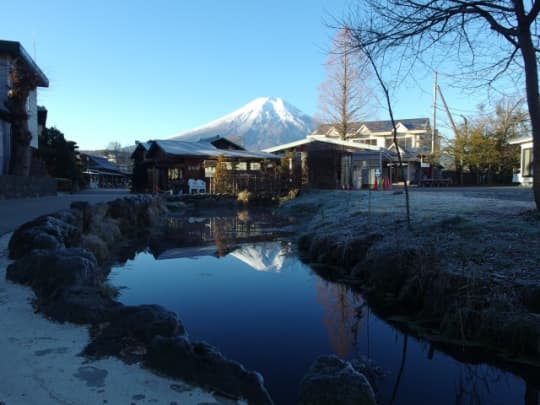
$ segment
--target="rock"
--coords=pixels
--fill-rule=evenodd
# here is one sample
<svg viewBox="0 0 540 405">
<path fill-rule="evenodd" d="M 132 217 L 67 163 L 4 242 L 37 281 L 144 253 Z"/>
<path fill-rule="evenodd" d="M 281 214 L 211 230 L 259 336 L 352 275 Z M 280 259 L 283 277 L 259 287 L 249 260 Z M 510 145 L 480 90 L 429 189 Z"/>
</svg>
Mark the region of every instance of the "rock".
<svg viewBox="0 0 540 405">
<path fill-rule="evenodd" d="M 103 264 L 110 260 L 110 251 L 108 245 L 98 236 L 94 234 L 83 234 L 81 238 L 81 247 L 87 249 L 93 253 L 97 260 L 99 264 Z"/>
<path fill-rule="evenodd" d="M 106 217 L 97 220 L 97 218 L 93 218 L 90 227 L 90 232 L 98 236 L 109 245 L 113 245 L 113 244 L 121 239 L 122 235 L 120 229 L 118 220 Z"/>
<path fill-rule="evenodd" d="M 122 352 L 125 352 L 127 348 L 135 344 L 144 347 L 150 344 L 155 336 L 172 337 L 185 334 L 184 326 L 178 321 L 175 314 L 157 305 L 142 305 L 140 306 L 119 306 L 109 311 L 106 318 L 107 324 L 102 326 L 92 342 L 85 348 L 85 354 L 98 357 L 113 355 L 121 356 Z"/>
<path fill-rule="evenodd" d="M 123 307 L 112 313 L 110 318 L 110 322 L 129 331 L 130 334 L 140 339 L 149 345 L 155 336 L 172 337 L 181 334 L 186 334 L 183 325 L 178 321 L 175 313 L 169 311 L 158 305 L 141 305 L 139 306 L 133 306 Z"/>
<path fill-rule="evenodd" d="M 102 294 L 99 287 L 93 287 L 77 286 L 75 287 L 65 287 L 49 300 L 44 301 L 39 308 L 44 314 L 53 319 L 60 322 L 70 322 L 80 324 L 94 324 L 103 322 L 108 318 L 111 311 L 121 306 L 121 304 Z"/>
<path fill-rule="evenodd" d="M 385 377 L 385 373 L 383 369 L 372 360 L 364 356 L 359 356 L 359 357 L 349 360 L 354 369 L 358 372 L 364 375 L 367 379 L 376 395 L 377 396 L 379 387 L 381 382 Z"/>
<path fill-rule="evenodd" d="M 239 363 L 226 359 L 221 353 L 211 346 L 205 343 L 198 343 L 192 344 L 184 335 L 170 338 L 158 337 L 154 338 L 148 350 L 145 360 L 145 365 L 174 377 L 180 378 L 188 382 L 237 398 L 247 399 L 250 404 L 274 404 L 264 385 L 262 377 L 256 372 L 248 371 Z"/>
<path fill-rule="evenodd" d="M 24 224 L 14 232 L 9 242 L 9 257 L 12 259 L 17 259 L 27 254 L 35 249 L 56 249 L 62 247 L 68 247 L 77 246 L 80 240 L 81 234 L 81 229 L 55 217 L 50 215 L 46 215 Z"/>
<path fill-rule="evenodd" d="M 58 219 L 79 229 L 82 231 L 83 227 L 83 214 L 79 210 L 71 209 L 64 209 L 49 215 Z"/>
<path fill-rule="evenodd" d="M 306 375 L 305 375 L 300 384 L 298 405 L 376 405 L 375 395 L 371 386 L 365 376 L 359 372 L 348 362 L 334 355 L 318 357 Z"/>
<path fill-rule="evenodd" d="M 88 202 L 84 201 L 75 201 L 71 203 L 70 208 L 78 211 L 81 213 L 82 223 L 82 231 L 86 233 L 89 229 L 89 226 L 92 215 L 92 206 Z"/>
<path fill-rule="evenodd" d="M 62 248 L 55 250 L 34 250 L 28 255 L 9 265 L 6 272 L 6 278 L 12 281 L 24 284 L 31 285 L 38 296 L 49 296 L 58 290 L 71 286 L 98 286 L 101 274 L 93 254 L 85 249 L 77 248 Z"/>
</svg>

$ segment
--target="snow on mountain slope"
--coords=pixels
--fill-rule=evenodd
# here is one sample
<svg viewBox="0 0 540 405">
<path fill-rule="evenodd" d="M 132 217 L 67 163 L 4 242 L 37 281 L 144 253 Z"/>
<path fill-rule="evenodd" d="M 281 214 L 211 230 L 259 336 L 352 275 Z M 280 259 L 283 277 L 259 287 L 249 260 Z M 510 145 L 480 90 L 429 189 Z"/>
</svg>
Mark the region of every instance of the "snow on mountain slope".
<svg viewBox="0 0 540 405">
<path fill-rule="evenodd" d="M 279 272 L 282 268 L 285 257 L 284 253 L 282 252 L 280 244 L 276 242 L 267 243 L 256 245 L 246 245 L 230 253 L 230 255 L 244 262 L 257 271 L 274 271 Z"/>
<path fill-rule="evenodd" d="M 243 146 L 249 150 L 258 150 L 298 140 L 303 138 L 314 130 L 313 120 L 299 109 L 279 98 L 270 98 L 266 97 L 256 99 L 233 112 L 225 116 L 193 130 L 177 135 L 171 139 L 195 141 L 202 138 L 220 135 Z"/>
</svg>

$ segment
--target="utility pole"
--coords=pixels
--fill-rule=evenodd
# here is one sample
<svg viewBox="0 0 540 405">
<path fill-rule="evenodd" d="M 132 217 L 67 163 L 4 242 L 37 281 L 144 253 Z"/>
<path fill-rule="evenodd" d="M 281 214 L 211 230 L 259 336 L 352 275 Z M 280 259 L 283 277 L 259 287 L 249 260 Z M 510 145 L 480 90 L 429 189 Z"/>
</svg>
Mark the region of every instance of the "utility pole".
<svg viewBox="0 0 540 405">
<path fill-rule="evenodd" d="M 433 122 L 432 129 L 431 150 L 431 154 L 434 155 L 435 151 L 436 128 L 436 118 L 437 96 L 437 87 L 438 89 L 437 78 L 438 74 L 435 70 L 434 75 L 433 97 Z"/>
<path fill-rule="evenodd" d="M 446 102 L 442 92 L 439 86 L 437 84 L 437 89 L 439 94 L 440 94 L 442 102 L 453 130 L 456 137 L 458 136 L 458 130 L 453 119 Z"/>
</svg>

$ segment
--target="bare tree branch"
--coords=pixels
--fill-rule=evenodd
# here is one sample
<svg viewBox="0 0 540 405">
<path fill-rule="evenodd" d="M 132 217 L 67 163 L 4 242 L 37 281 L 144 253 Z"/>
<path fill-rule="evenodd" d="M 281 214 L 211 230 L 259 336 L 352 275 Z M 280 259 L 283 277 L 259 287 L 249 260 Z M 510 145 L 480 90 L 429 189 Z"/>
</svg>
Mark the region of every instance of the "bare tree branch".
<svg viewBox="0 0 540 405">
<path fill-rule="evenodd" d="M 392 61 L 394 55 L 409 56 L 412 65 L 421 60 L 423 55 L 434 56 L 439 52 L 441 60 L 448 60 L 453 56 L 461 69 L 471 69 L 469 74 L 474 73 L 475 81 L 468 86 L 476 86 L 480 77 L 490 86 L 501 77 L 518 72 L 524 78 L 533 140 L 533 186 L 536 204 L 540 209 L 540 100 L 538 80 L 538 58 L 540 51 L 540 39 L 537 19 L 540 12 L 540 0 L 530 0 L 525 7 L 524 0 L 362 0 L 363 11 L 355 21 L 345 21 L 341 24 L 351 32 L 356 42 L 355 47 L 371 56 L 379 66 L 387 53 Z"/>
</svg>

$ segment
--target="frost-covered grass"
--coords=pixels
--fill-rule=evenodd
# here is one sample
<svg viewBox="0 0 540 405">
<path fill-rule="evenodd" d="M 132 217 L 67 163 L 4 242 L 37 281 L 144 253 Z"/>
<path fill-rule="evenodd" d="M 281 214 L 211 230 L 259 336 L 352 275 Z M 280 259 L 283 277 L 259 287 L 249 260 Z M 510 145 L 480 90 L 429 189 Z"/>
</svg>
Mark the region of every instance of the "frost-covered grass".
<svg viewBox="0 0 540 405">
<path fill-rule="evenodd" d="M 531 192 L 518 188 L 421 190 L 413 188 L 410 193 L 412 227 L 408 228 L 405 216 L 405 198 L 403 192 L 335 191 L 318 191 L 305 193 L 295 200 L 284 203 L 281 208 L 283 214 L 297 217 L 298 246 L 308 260 L 340 266 L 326 271 L 325 276 L 364 287 L 372 304 L 389 316 L 402 316 L 409 326 L 432 339 L 488 348 L 512 355 L 513 361 L 540 365 L 540 221 L 540 215 L 535 209 Z"/>
<path fill-rule="evenodd" d="M 518 188 L 452 189 L 423 190 L 412 188 L 410 192 L 411 230 L 407 229 L 405 218 L 405 195 L 401 189 L 389 191 L 316 191 L 301 194 L 297 199 L 284 203 L 281 210 L 291 216 L 298 215 L 301 224 L 298 228 L 299 234 L 323 235 L 336 241 L 345 243 L 352 238 L 373 233 L 382 234 L 383 238 L 377 243 L 378 247 L 387 249 L 409 246 L 435 252 L 444 271 L 461 273 L 479 279 L 488 278 L 502 287 L 517 283 L 540 285 L 540 215 L 534 211 L 532 192 Z"/>
</svg>

